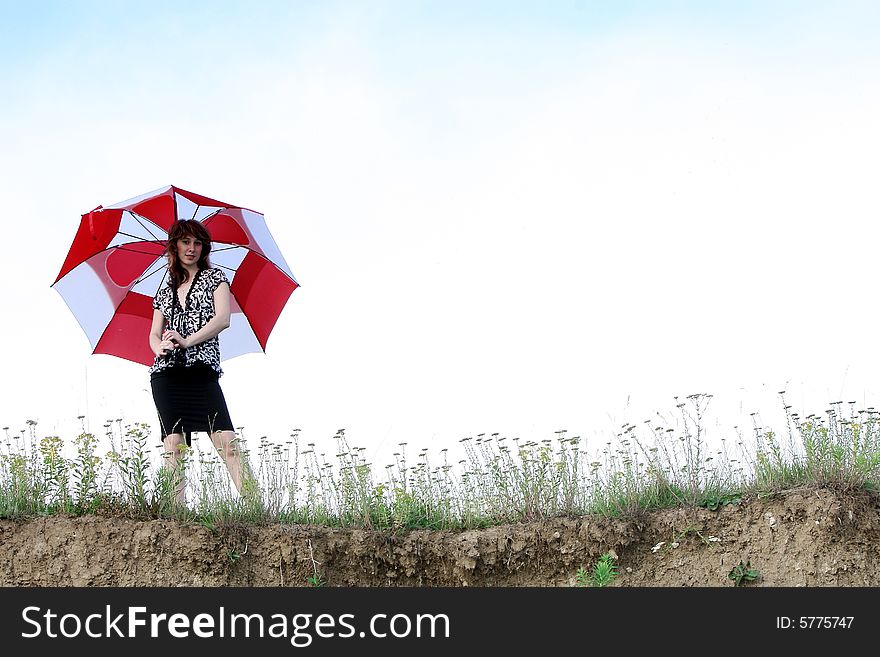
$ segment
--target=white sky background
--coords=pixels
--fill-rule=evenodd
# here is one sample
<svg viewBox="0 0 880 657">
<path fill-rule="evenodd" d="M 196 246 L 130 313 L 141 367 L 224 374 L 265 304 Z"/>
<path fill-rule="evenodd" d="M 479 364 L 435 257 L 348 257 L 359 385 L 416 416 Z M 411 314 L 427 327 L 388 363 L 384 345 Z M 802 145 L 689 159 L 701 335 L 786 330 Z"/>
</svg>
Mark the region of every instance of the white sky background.
<svg viewBox="0 0 880 657">
<path fill-rule="evenodd" d="M 145 367 L 90 352 L 87 339 L 52 284 L 66 255 L 82 213 L 170 184 L 261 211 L 299 283 L 262 354 L 225 361 L 223 385 L 233 420 L 249 439 L 285 440 L 293 427 L 307 440 L 330 446 L 339 427 L 381 467 L 400 441 L 435 452 L 481 432 L 541 440 L 564 428 L 601 446 L 621 425 L 675 412 L 675 396 L 712 392 L 713 424 L 729 434 L 758 410 L 770 425 L 781 411 L 778 390 L 803 414 L 824 411 L 833 400 L 879 407 L 877 174 L 880 133 L 878 11 L 869 3 L 732 3 L 706 10 L 701 3 L 281 3 L 187 3 L 183 12 L 173 3 L 36 3 L 30 8 L 0 3 L 0 187 L 4 198 L 2 285 L 0 424 L 15 432 L 33 418 L 39 435 L 58 434 L 72 443 L 83 413 L 96 434 L 108 418 L 150 423 L 159 435 Z"/>
</svg>

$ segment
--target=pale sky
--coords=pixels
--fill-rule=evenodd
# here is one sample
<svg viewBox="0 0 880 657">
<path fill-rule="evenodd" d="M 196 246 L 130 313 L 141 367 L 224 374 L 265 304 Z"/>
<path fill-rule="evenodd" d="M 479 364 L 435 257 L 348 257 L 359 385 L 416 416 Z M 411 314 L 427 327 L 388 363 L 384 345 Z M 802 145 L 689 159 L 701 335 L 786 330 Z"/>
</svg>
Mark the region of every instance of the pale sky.
<svg viewBox="0 0 880 657">
<path fill-rule="evenodd" d="M 0 177 L 5 235 L 0 284 L 6 304 L 0 335 L 6 361 L 0 385 L 0 424 L 16 431 L 36 419 L 39 433 L 74 440 L 82 413 L 97 434 L 106 419 L 151 423 L 159 440 L 146 367 L 90 352 L 89 342 L 58 293 L 51 289 L 83 213 L 169 184 L 260 211 L 299 283 L 268 342 L 267 352 L 225 361 L 222 383 L 233 421 L 249 438 L 282 441 L 297 427 L 305 440 L 329 445 L 340 427 L 380 468 L 400 441 L 434 452 L 482 432 L 542 441 L 561 428 L 601 445 L 620 425 L 674 412 L 674 396 L 712 392 L 715 422 L 722 430 L 779 411 L 778 390 L 804 415 L 839 400 L 880 407 L 877 346 L 878 154 L 880 150 L 880 44 L 876 37 L 880 12 L 872 2 L 761 2 L 3 2 L 0 7 Z"/>
</svg>

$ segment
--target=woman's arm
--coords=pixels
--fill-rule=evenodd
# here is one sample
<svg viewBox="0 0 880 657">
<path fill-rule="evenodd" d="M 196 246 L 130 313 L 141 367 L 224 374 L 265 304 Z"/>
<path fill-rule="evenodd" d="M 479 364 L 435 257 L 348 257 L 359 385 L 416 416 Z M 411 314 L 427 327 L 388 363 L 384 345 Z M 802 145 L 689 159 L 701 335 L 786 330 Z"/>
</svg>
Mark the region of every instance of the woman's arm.
<svg viewBox="0 0 880 657">
<path fill-rule="evenodd" d="M 154 309 L 151 328 L 149 336 L 149 340 L 151 349 L 155 355 L 160 356 L 164 355 L 174 348 L 174 344 L 169 340 L 163 338 L 163 328 L 165 323 L 165 319 L 163 315 L 158 309 Z"/>
<path fill-rule="evenodd" d="M 213 294 L 215 315 L 200 329 L 185 339 L 175 331 L 167 330 L 162 337 L 178 343 L 180 347 L 187 348 L 199 344 L 216 336 L 230 326 L 230 289 L 228 283 L 224 282 L 218 285 Z"/>
</svg>

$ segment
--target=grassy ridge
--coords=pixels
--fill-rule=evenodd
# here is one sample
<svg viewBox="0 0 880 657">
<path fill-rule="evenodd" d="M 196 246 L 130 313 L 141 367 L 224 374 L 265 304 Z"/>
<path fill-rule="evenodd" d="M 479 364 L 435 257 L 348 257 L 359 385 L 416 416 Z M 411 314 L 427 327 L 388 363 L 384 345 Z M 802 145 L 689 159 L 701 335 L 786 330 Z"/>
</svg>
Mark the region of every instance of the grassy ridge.
<svg viewBox="0 0 880 657">
<path fill-rule="evenodd" d="M 189 502 L 185 508 L 173 504 L 174 475 L 147 445 L 150 429 L 145 423 L 123 426 L 121 421 L 104 425 L 111 450 L 99 456 L 97 437 L 84 431 L 73 440 L 74 456 L 66 457 L 59 436 L 38 437 L 36 421 L 16 435 L 7 428 L 0 452 L 0 517 L 26 517 L 34 515 L 108 513 L 140 518 L 167 517 L 213 523 L 228 521 L 301 523 L 364 528 L 470 528 L 563 515 L 631 516 L 652 508 L 693 505 L 715 508 L 745 495 L 811 485 L 877 488 L 880 468 L 880 419 L 873 409 L 855 411 L 854 404 L 833 403 L 825 415 L 802 418 L 785 406 L 786 427 L 781 433 L 756 426 L 747 438 L 737 431 L 729 443 L 723 438 L 711 451 L 706 439 L 704 417 L 712 395 L 698 394 L 677 404 L 675 422 L 624 426 L 599 454 L 589 454 L 579 437 L 569 437 L 564 431 L 540 442 L 481 435 L 461 441 L 465 457 L 452 465 L 445 449 L 434 457 L 425 449 L 410 463 L 404 443 L 381 474 L 362 458 L 363 448 L 351 447 L 343 430 L 334 437 L 336 453 L 331 462 L 311 444 L 302 445 L 297 430 L 282 444 L 262 439 L 254 453 L 244 453 L 259 484 L 259 496 L 240 498 L 233 490 L 219 456 L 193 448 L 186 455 Z"/>
</svg>

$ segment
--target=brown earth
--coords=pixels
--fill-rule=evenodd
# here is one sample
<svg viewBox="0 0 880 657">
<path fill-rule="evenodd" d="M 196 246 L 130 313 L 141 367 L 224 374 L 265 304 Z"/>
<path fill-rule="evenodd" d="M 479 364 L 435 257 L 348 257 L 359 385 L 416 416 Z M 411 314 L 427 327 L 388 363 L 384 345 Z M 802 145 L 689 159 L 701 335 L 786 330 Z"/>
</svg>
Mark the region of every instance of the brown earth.
<svg viewBox="0 0 880 657">
<path fill-rule="evenodd" d="M 612 586 L 734 586 L 728 575 L 736 565 L 747 562 L 761 574 L 750 586 L 880 586 L 880 497 L 876 493 L 814 488 L 794 490 L 723 506 L 714 511 L 702 508 L 654 511 L 638 519 L 616 520 L 590 517 L 560 518 L 474 530 L 456 531 L 415 530 L 399 533 L 298 525 L 228 526 L 216 529 L 164 520 L 141 521 L 95 516 L 0 520 L 0 586 L 309 586 L 308 578 L 317 572 L 327 586 L 574 586 L 578 567 L 590 568 L 600 555 L 611 550 L 616 555 L 619 573 Z"/>
</svg>

